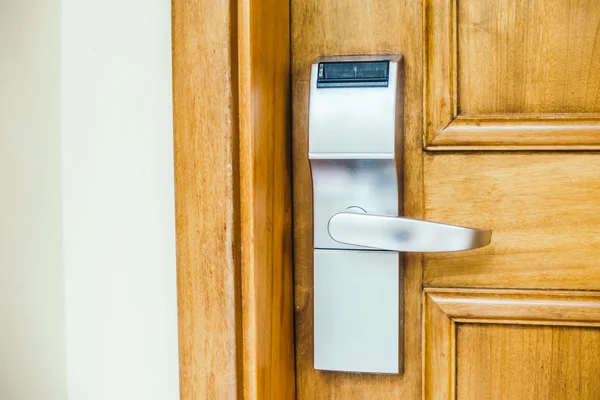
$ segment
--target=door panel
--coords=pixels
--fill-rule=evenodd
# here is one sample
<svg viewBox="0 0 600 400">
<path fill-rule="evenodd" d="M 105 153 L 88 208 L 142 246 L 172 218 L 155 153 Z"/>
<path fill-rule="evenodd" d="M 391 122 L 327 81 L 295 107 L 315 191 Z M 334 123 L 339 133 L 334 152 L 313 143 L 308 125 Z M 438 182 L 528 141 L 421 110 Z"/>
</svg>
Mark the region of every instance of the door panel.
<svg viewBox="0 0 600 400">
<path fill-rule="evenodd" d="M 576 148 L 599 149 L 600 143 L 600 3 L 592 0 L 579 2 L 567 0 L 492 0 L 488 1 L 426 0 L 426 109 L 426 146 L 432 150 L 479 148 Z"/>
<path fill-rule="evenodd" d="M 600 50 L 598 46 L 598 22 L 600 18 L 600 2 L 594 1 L 577 2 L 561 0 L 507 0 L 467 1 L 456 2 L 456 18 L 458 107 L 462 115 L 600 113 Z"/>
<path fill-rule="evenodd" d="M 457 324 L 456 343 L 457 361 L 456 392 L 458 400 L 519 398 L 530 399 L 598 399 L 600 392 L 600 330 L 589 328 L 476 324 Z"/>
<path fill-rule="evenodd" d="M 425 327 L 424 335 L 425 399 L 494 399 L 498 398 L 525 399 L 598 399 L 600 393 L 600 292 L 524 291 L 472 289 L 426 289 L 424 297 Z"/>
<path fill-rule="evenodd" d="M 581 153 L 487 153 L 438 154 L 425 156 L 425 219 L 472 226 L 493 227 L 492 245 L 474 251 L 454 253 L 431 253 L 424 256 L 424 284 L 434 286 L 467 286 L 533 288 L 600 289 L 600 258 L 598 252 L 600 245 L 600 194 L 600 158 L 597 154 Z"/>
</svg>

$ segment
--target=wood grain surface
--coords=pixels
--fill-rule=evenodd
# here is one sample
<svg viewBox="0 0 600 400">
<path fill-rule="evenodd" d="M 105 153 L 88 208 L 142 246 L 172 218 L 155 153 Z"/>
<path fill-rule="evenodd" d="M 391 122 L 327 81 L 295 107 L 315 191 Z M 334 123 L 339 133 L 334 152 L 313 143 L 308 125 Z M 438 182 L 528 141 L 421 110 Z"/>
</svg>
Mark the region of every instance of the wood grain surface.
<svg viewBox="0 0 600 400">
<path fill-rule="evenodd" d="M 458 116 L 450 122 L 427 144 L 426 148 L 431 151 L 494 150 L 529 151 L 534 150 L 568 150 L 572 151 L 585 150 L 600 150 L 600 116 L 592 115 L 587 116 L 583 115 L 552 114 L 550 115 L 535 115 L 521 116 L 511 115 L 468 117 Z"/>
<path fill-rule="evenodd" d="M 291 189 L 289 141 L 289 7 L 288 3 L 269 0 L 232 2 L 224 0 L 194 1 L 173 0 L 173 76 L 175 139 L 180 373 L 181 399 L 292 399 L 294 395 L 294 379 L 291 226 Z"/>
<path fill-rule="evenodd" d="M 456 341 L 456 327 L 454 321 L 448 317 L 428 294 L 424 292 L 423 299 L 423 390 L 422 398 L 428 400 L 439 399 L 452 400 L 456 399 L 456 351 L 455 347 Z"/>
<path fill-rule="evenodd" d="M 385 399 L 401 397 L 411 399 L 420 398 L 421 380 L 420 325 L 421 257 L 417 255 L 405 255 L 404 304 L 405 308 L 404 375 L 380 375 L 317 371 L 313 367 L 313 259 L 312 192 L 307 143 L 308 103 L 310 66 L 319 56 L 370 54 L 402 54 L 405 58 L 406 67 L 405 109 L 410 111 L 404 120 L 404 176 L 404 214 L 419 218 L 421 210 L 422 157 L 421 153 L 422 111 L 422 70 L 420 66 L 422 43 L 422 10 L 420 1 L 401 2 L 390 0 L 362 0 L 349 2 L 342 0 L 292 0 L 292 62 L 293 96 L 294 226 L 297 399 Z"/>
<path fill-rule="evenodd" d="M 600 292 L 534 291 L 514 290 L 429 288 L 424 291 L 424 399 L 431 399 L 596 399 L 600 393 L 598 374 L 600 367 Z"/>
<path fill-rule="evenodd" d="M 459 115 L 600 113 L 600 2 L 594 1 L 544 0 L 489 0 L 485 2 L 457 1 L 455 17 L 458 103 Z"/>
<path fill-rule="evenodd" d="M 600 258 L 597 253 L 600 246 L 600 173 L 600 157 L 593 153 L 479 153 L 439 154 L 425 156 L 425 219 L 466 226 L 489 228 L 493 230 L 491 246 L 469 252 L 429 254 L 424 257 L 424 283 L 433 286 L 466 286 L 561 289 L 600 289 Z"/>
<path fill-rule="evenodd" d="M 224 398 L 232 399 L 241 395 L 241 365 L 238 361 L 238 349 L 241 344 L 239 246 L 239 206 L 236 197 L 239 179 L 236 140 L 238 134 L 236 98 L 231 90 L 224 90 L 235 85 L 232 55 L 236 50 L 236 44 L 231 42 L 233 10 L 227 1 L 173 1 L 173 87 L 177 244 L 177 264 L 180 382 L 181 399 Z"/>
<path fill-rule="evenodd" d="M 242 284 L 242 301 L 244 341 L 243 355 L 244 367 L 244 399 L 272 399 L 276 400 L 293 399 L 295 382 L 292 249 L 292 224 L 290 118 L 291 100 L 290 75 L 290 39 L 289 2 L 274 0 L 239 1 L 238 30 L 239 44 L 240 164 Z"/>
<path fill-rule="evenodd" d="M 600 3 L 591 1 L 575 2 L 567 0 L 535 0 L 524 2 L 520 0 L 475 2 L 448 0 L 426 0 L 425 14 L 426 94 L 426 146 L 428 150 L 446 151 L 450 150 L 503 149 L 519 150 L 528 149 L 564 150 L 571 149 L 600 150 L 600 25 Z"/>
<path fill-rule="evenodd" d="M 524 290 L 470 289 L 429 288 L 425 290 L 427 299 L 448 318 L 456 321 L 473 323 L 477 321 L 483 321 L 487 323 L 514 324 L 571 325 L 587 326 L 600 325 L 600 292 L 594 291 L 558 291 Z"/>
<path fill-rule="evenodd" d="M 460 400 L 481 399 L 481 400 L 494 399 L 562 400 L 566 399 L 597 400 L 600 396 L 600 329 L 546 326 L 508 326 L 469 324 L 458 324 L 456 336 L 457 358 L 456 398 Z"/>
<path fill-rule="evenodd" d="M 431 150 L 465 150 L 600 149 L 597 67 L 598 7 L 596 3 L 549 0 L 547 11 L 538 0 L 527 5 L 517 0 L 478 3 L 443 0 L 400 2 L 389 0 L 291 0 L 294 208 L 296 394 L 299 399 L 327 398 L 445 398 L 472 392 L 467 385 L 478 376 L 455 369 L 483 351 L 495 353 L 494 337 L 512 348 L 531 346 L 533 338 L 542 337 L 543 350 L 528 351 L 525 365 L 540 366 L 548 355 L 575 367 L 576 363 L 559 346 L 564 342 L 576 349 L 597 346 L 596 309 L 578 292 L 547 306 L 542 295 L 523 303 L 524 292 L 504 292 L 512 303 L 506 309 L 485 291 L 467 293 L 464 301 L 450 288 L 452 301 L 428 289 L 421 314 L 422 277 L 426 285 L 598 290 L 599 284 L 597 198 L 600 194 L 599 163 L 595 153 L 422 153 L 425 137 Z M 272 0 L 212 1 L 173 1 L 173 74 L 175 138 L 179 322 L 181 393 L 183 399 L 214 398 L 294 398 L 294 364 L 292 318 L 289 141 L 289 4 Z M 313 367 L 312 232 L 312 193 L 307 151 L 308 85 L 310 65 L 317 57 L 340 54 L 403 54 L 406 68 L 404 143 L 404 215 L 460 225 L 488 227 L 494 230 L 492 246 L 472 252 L 438 255 L 405 255 L 404 278 L 404 375 L 373 375 L 315 371 Z M 516 61 L 512 66 L 499 59 L 482 66 L 476 49 L 485 45 Z M 579 395 L 596 389 L 585 374 L 594 370 L 594 360 L 582 359 Z M 566 53 L 558 71 L 543 70 L 558 47 Z M 557 22 L 570 27 L 556 41 L 550 40 Z M 493 388 L 511 381 L 504 376 L 487 380 Z M 479 349 L 470 348 L 462 336 L 482 343 Z M 451 316 L 451 302 L 458 311 L 468 303 L 468 311 Z M 508 369 L 512 365 L 506 354 L 497 357 Z M 546 337 L 560 337 L 559 344 L 547 342 Z M 474 86 L 484 76 L 493 82 Z"/>
</svg>

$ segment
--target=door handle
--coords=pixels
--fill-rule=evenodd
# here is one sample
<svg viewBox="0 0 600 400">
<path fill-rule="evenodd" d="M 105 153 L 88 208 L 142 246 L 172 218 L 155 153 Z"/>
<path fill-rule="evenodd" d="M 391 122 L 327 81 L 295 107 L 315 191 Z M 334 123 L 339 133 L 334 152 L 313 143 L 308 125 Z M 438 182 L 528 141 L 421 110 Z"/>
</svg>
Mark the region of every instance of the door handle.
<svg viewBox="0 0 600 400">
<path fill-rule="evenodd" d="M 341 212 L 332 216 L 328 224 L 328 232 L 332 239 L 343 244 L 367 247 L 375 249 L 402 252 L 452 252 L 469 250 L 487 246 L 491 241 L 491 230 L 464 227 L 408 218 L 350 212 Z"/>
</svg>

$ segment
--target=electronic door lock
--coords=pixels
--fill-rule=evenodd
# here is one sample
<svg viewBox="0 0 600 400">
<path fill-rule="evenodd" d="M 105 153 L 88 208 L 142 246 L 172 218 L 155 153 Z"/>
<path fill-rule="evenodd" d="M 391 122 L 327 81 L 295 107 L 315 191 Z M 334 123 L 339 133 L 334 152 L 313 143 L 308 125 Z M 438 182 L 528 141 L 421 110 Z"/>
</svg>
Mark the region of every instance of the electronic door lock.
<svg viewBox="0 0 600 400">
<path fill-rule="evenodd" d="M 398 252 L 462 251 L 488 245 L 491 239 L 491 230 L 467 228 L 400 217 L 402 213 L 402 159 L 404 70 L 402 56 L 346 56 L 322 58 L 312 65 L 310 85 L 309 128 L 309 156 L 313 183 L 314 247 L 314 365 L 316 369 L 363 372 L 400 373 L 399 355 L 402 344 L 400 306 L 402 295 L 400 284 L 401 260 Z"/>
</svg>

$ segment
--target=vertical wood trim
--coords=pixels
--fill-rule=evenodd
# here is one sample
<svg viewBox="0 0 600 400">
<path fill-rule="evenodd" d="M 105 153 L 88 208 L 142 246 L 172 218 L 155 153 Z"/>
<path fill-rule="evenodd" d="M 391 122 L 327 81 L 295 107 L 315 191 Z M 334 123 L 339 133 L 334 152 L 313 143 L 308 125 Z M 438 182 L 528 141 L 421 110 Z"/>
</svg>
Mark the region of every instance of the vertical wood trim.
<svg viewBox="0 0 600 400">
<path fill-rule="evenodd" d="M 291 192 L 289 137 L 290 85 L 289 3 L 272 0 L 172 0 L 174 135 L 175 147 L 180 383 L 181 399 L 290 399 L 294 397 L 294 361 L 292 273 Z"/>
<path fill-rule="evenodd" d="M 438 399 L 455 399 L 455 382 L 456 378 L 455 369 L 456 362 L 455 358 L 456 328 L 455 324 L 436 304 L 425 292 L 424 294 L 424 316 L 423 351 L 424 358 L 423 363 L 423 398 L 427 400 Z"/>
<path fill-rule="evenodd" d="M 448 21 L 449 29 L 448 35 L 449 41 L 449 57 L 451 61 L 450 82 L 448 86 L 450 90 L 451 108 L 450 120 L 454 120 L 459 113 L 458 84 L 458 25 L 458 16 L 457 1 L 453 0 L 450 0 L 448 6 L 450 8 L 449 15 L 449 23 Z"/>
<path fill-rule="evenodd" d="M 424 114 L 425 118 L 424 125 L 424 136 L 423 143 L 428 145 L 454 118 L 457 111 L 455 88 L 457 84 L 457 74 L 453 67 L 457 62 L 454 50 L 456 43 L 453 33 L 455 24 L 453 20 L 456 10 L 453 0 L 424 0 L 424 68 L 425 83 L 424 88 L 425 93 Z"/>
<path fill-rule="evenodd" d="M 242 308 L 246 311 L 242 318 L 242 329 L 245 342 L 255 344 L 257 339 L 256 324 L 256 304 L 254 300 L 256 296 L 256 276 L 252 271 L 255 247 L 250 244 L 254 241 L 255 225 L 254 215 L 252 211 L 254 207 L 254 199 L 252 195 L 254 170 L 253 161 L 254 148 L 252 138 L 252 106 L 251 95 L 252 83 L 250 34 L 251 34 L 250 20 L 251 16 L 250 0 L 238 0 L 238 33 L 240 38 L 238 51 L 239 59 L 238 64 L 239 88 L 240 92 L 239 105 L 240 145 L 239 152 L 240 162 L 243 166 L 241 170 L 241 178 L 248 184 L 241 186 L 241 218 L 244 222 L 241 227 L 244 246 L 249 245 L 249 247 L 242 250 L 242 278 L 241 286 L 244 294 Z M 256 370 L 243 369 L 243 398 L 255 400 L 258 393 Z M 244 346 L 241 353 L 243 365 L 248 366 L 256 366 L 257 358 L 257 347 L 254 345 Z"/>
<path fill-rule="evenodd" d="M 236 348 L 240 339 L 239 318 L 235 308 L 239 306 L 239 290 L 237 286 L 239 266 L 239 248 L 236 243 L 238 213 L 235 194 L 238 185 L 237 158 L 234 147 L 238 132 L 236 107 L 233 87 L 232 56 L 237 49 L 232 41 L 232 6 L 227 0 L 194 1 L 172 0 L 173 82 L 176 211 L 178 309 L 180 373 L 180 394 L 182 399 L 217 398 L 238 398 L 238 366 Z"/>
<path fill-rule="evenodd" d="M 289 127 L 290 109 L 290 39 L 289 2 L 276 0 L 239 0 L 238 28 L 239 32 L 240 144 L 242 258 L 242 268 L 244 392 L 244 399 L 292 399 L 294 395 L 295 372 L 294 351 L 292 245 L 291 160 Z"/>
</svg>

